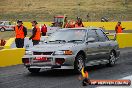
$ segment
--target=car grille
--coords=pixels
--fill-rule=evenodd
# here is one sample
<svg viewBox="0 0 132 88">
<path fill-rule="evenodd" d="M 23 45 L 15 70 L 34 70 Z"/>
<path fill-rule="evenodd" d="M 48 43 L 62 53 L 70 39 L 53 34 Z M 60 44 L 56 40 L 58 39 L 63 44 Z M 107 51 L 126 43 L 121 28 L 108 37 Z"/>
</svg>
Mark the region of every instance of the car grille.
<svg viewBox="0 0 132 88">
<path fill-rule="evenodd" d="M 33 55 L 50 55 L 54 52 L 33 52 Z"/>
</svg>

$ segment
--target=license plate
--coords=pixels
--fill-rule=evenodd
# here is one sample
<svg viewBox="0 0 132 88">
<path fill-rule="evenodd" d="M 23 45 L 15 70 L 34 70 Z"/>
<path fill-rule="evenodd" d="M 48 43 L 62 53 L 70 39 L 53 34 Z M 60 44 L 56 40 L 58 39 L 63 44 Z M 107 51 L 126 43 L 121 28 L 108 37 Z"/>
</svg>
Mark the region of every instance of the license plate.
<svg viewBox="0 0 132 88">
<path fill-rule="evenodd" d="M 35 60 L 35 62 L 50 62 L 51 60 L 51 58 L 43 57 L 37 57 L 33 60 Z"/>
</svg>

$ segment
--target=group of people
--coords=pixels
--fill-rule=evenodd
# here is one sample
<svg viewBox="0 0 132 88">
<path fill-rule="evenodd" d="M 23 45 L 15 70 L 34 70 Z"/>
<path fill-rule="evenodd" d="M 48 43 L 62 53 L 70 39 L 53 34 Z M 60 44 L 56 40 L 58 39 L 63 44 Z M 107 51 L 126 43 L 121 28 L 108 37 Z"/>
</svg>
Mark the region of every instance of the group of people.
<svg viewBox="0 0 132 88">
<path fill-rule="evenodd" d="M 67 16 L 64 21 L 65 23 L 64 27 L 67 28 L 71 28 L 84 27 L 82 20 L 80 17 L 79 18 L 78 16 L 76 21 L 72 20 L 71 19 L 68 23 L 67 18 Z"/>
<path fill-rule="evenodd" d="M 23 26 L 23 23 L 20 19 L 19 21 L 18 19 L 17 24 L 14 28 L 16 37 L 15 42 L 17 48 L 23 48 L 24 44 L 24 38 L 26 37 L 27 33 L 27 28 Z M 35 45 L 39 44 L 41 35 L 41 33 L 42 31 L 42 36 L 46 36 L 47 28 L 45 24 L 42 26 L 41 30 L 40 29 L 38 25 L 36 24 L 38 24 L 37 21 L 33 21 L 31 22 L 33 27 L 32 32 L 32 34 L 30 38 L 28 39 L 31 40 L 32 40 L 33 44 L 34 45 Z"/>
<path fill-rule="evenodd" d="M 16 37 L 15 42 L 17 48 L 23 48 L 24 46 L 24 38 L 26 37 L 27 33 L 27 28 L 23 26 L 23 23 L 20 19 L 19 21 L 18 19 L 17 24 L 14 28 Z M 29 40 L 32 40 L 34 46 L 35 45 L 39 44 L 40 39 L 41 35 L 44 36 L 46 36 L 47 28 L 48 27 L 44 24 L 41 29 L 41 31 L 38 25 L 36 24 L 38 24 L 37 21 L 32 21 L 31 24 L 32 22 L 33 29 L 32 30 L 32 34 L 30 38 L 29 36 Z M 65 28 L 71 28 L 80 27 L 84 27 L 83 22 L 82 24 L 82 19 L 78 17 L 77 16 L 77 21 L 75 22 L 71 20 L 72 21 L 68 22 L 67 19 L 65 19 L 66 21 Z"/>
<path fill-rule="evenodd" d="M 24 38 L 26 37 L 27 33 L 27 28 L 23 26 L 23 23 L 20 19 L 19 21 L 18 19 L 17 24 L 14 28 L 16 37 L 15 41 L 17 49 L 18 48 L 23 48 L 24 44 Z M 39 44 L 40 38 L 42 33 L 42 36 L 46 36 L 47 28 L 45 24 L 42 26 L 41 31 L 38 25 L 36 24 L 38 24 L 37 21 L 33 21 L 31 22 L 33 27 L 32 32 L 32 36 L 28 39 L 31 40 L 32 40 L 34 46 L 35 45 Z M 76 22 L 72 21 L 68 22 L 65 24 L 65 28 L 73 28 L 80 27 L 84 27 L 83 22 L 82 24 L 82 19 L 81 19 L 78 17 L 77 16 L 77 21 Z M 124 29 L 126 28 L 122 28 L 121 23 L 122 22 L 118 22 L 115 28 L 116 33 L 122 33 L 123 29 Z"/>
</svg>

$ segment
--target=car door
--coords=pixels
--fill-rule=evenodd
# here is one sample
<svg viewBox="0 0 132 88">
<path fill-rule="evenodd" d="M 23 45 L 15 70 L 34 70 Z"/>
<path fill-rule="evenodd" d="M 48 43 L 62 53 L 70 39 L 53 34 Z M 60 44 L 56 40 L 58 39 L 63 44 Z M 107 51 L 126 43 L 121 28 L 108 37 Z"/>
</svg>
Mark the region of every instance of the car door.
<svg viewBox="0 0 132 88">
<path fill-rule="evenodd" d="M 96 32 L 99 39 L 98 44 L 99 42 L 99 55 L 100 59 L 108 59 L 109 55 L 109 49 L 110 43 L 108 38 L 104 32 L 100 29 L 97 29 Z"/>
<path fill-rule="evenodd" d="M 86 63 L 88 63 L 88 62 L 97 60 L 99 57 L 99 53 L 98 55 L 99 51 L 99 48 L 98 50 L 99 46 L 98 40 L 99 42 L 98 37 L 98 35 L 97 37 L 96 31 L 91 29 L 92 30 L 88 30 L 87 41 L 88 41 L 89 38 L 93 38 L 96 40 L 92 42 L 88 42 L 86 43 L 87 45 L 86 44 L 87 48 L 87 52 L 86 50 L 87 58 Z"/>
</svg>

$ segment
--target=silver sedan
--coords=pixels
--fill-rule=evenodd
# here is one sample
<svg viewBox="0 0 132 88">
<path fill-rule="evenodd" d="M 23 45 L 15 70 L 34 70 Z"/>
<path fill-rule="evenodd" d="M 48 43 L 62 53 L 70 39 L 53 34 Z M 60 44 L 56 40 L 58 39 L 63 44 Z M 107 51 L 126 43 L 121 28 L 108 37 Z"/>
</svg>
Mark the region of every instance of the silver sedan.
<svg viewBox="0 0 132 88">
<path fill-rule="evenodd" d="M 113 40 L 110 40 L 107 36 L 103 31 L 102 29 L 98 28 L 93 28 L 89 27 L 91 28 L 71 28 L 61 29 L 58 31 L 49 36 L 48 40 L 46 43 L 42 43 L 26 50 L 26 53 L 22 59 L 23 62 L 30 72 L 34 73 L 39 72 L 41 68 L 48 69 L 73 69 L 77 72 L 80 72 L 82 68 L 82 67 L 89 66 L 97 65 L 102 64 L 106 64 L 109 66 L 113 66 L 116 62 L 119 57 L 120 51 L 119 52 L 119 47 L 117 41 Z"/>
</svg>

